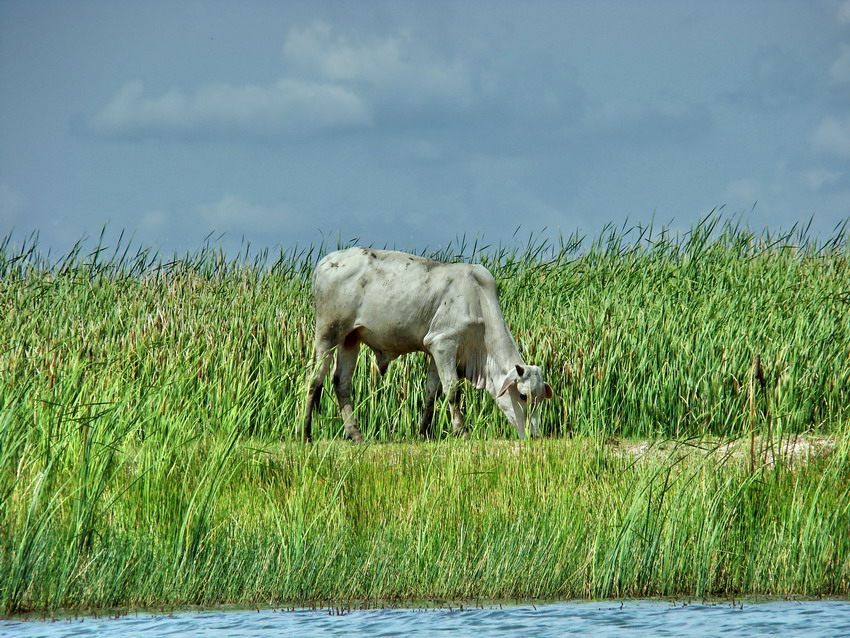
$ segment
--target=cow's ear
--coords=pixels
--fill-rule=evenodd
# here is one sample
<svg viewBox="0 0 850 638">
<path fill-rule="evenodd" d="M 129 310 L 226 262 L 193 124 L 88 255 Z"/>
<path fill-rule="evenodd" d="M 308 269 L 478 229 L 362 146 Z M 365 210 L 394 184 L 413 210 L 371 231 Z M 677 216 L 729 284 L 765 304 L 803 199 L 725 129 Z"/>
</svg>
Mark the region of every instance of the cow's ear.
<svg viewBox="0 0 850 638">
<path fill-rule="evenodd" d="M 497 396 L 501 397 L 503 395 L 508 391 L 510 387 L 516 383 L 516 377 L 511 373 L 506 376 L 500 389 Z"/>
<path fill-rule="evenodd" d="M 524 367 L 518 364 L 514 367 L 516 367 L 516 371 L 519 378 L 523 377 L 525 373 Z"/>
<path fill-rule="evenodd" d="M 551 399 L 553 396 L 553 391 L 551 387 L 548 383 L 544 383 L 544 398 L 547 399 Z"/>
</svg>

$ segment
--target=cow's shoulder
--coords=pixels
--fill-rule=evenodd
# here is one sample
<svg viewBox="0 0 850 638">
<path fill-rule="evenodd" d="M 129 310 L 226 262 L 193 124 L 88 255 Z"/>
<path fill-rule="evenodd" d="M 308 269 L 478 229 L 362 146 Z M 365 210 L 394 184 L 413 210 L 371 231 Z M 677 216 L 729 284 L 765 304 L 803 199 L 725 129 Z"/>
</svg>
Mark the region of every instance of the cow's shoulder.
<svg viewBox="0 0 850 638">
<path fill-rule="evenodd" d="M 482 265 L 478 264 L 469 265 L 469 272 L 471 276 L 484 292 L 496 292 L 496 280 L 490 271 Z"/>
</svg>

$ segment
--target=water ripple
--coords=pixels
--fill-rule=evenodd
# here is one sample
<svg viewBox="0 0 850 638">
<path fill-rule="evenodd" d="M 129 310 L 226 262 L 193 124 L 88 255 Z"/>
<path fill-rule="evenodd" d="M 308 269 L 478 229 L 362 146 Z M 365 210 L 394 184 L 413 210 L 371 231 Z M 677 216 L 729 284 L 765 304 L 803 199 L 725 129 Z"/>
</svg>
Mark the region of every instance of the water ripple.
<svg viewBox="0 0 850 638">
<path fill-rule="evenodd" d="M 850 635 L 850 601 L 768 602 L 738 606 L 727 604 L 701 604 L 679 605 L 656 601 L 630 601 L 623 604 L 607 602 L 579 602 L 466 609 L 382 609 L 354 611 L 340 615 L 314 610 L 277 611 L 243 611 L 221 610 L 183 612 L 165 615 L 135 614 L 115 618 L 87 617 L 44 621 L 26 620 L 0 621 L 0 638 L 75 638 L 84 636 L 146 638 L 158 636 L 195 637 L 228 635 L 232 637 L 294 635 L 302 637 L 365 635 L 382 637 L 446 635 L 477 638 L 485 636 L 561 636 L 593 634 L 594 638 L 643 636 L 648 635 L 706 637 L 745 634 L 749 637 L 784 636 L 828 637 Z"/>
</svg>

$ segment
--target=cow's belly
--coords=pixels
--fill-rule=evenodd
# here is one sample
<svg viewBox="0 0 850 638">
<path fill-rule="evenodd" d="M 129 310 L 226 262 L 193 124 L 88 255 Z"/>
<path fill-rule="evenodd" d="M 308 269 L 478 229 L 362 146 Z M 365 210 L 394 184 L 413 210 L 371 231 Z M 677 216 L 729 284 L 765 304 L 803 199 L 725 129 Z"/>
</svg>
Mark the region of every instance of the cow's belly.
<svg viewBox="0 0 850 638">
<path fill-rule="evenodd" d="M 424 350 L 423 341 L 430 328 L 439 303 L 435 301 L 422 281 L 412 277 L 397 277 L 387 284 L 374 282 L 364 290 L 355 316 L 354 327 L 358 333 L 360 341 L 377 351 L 398 354 Z"/>
<path fill-rule="evenodd" d="M 358 322 L 357 331 L 360 341 L 374 350 L 399 355 L 411 352 L 424 350 L 423 341 L 424 333 L 416 330 L 411 330 L 409 326 L 403 326 L 382 322 L 379 326 L 372 322 Z"/>
</svg>

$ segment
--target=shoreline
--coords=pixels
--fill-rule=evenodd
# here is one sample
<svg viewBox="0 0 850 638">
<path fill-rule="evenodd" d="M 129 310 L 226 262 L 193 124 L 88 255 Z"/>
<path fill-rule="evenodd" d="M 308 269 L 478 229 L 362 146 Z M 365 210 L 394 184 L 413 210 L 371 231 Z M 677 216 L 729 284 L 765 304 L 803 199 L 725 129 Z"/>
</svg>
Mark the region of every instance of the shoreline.
<svg viewBox="0 0 850 638">
<path fill-rule="evenodd" d="M 751 595 L 695 599 L 684 597 L 642 597 L 567 599 L 441 600 L 403 600 L 313 601 L 292 601 L 296 604 L 254 604 L 184 605 L 156 607 L 84 609 L 60 609 L 49 612 L 34 611 L 15 614 L 10 616 L 0 615 L 0 622 L 67 622 L 91 620 L 120 620 L 127 617 L 171 617 L 181 615 L 215 613 L 287 613 L 310 612 L 341 616 L 356 612 L 383 611 L 436 611 L 463 612 L 491 609 L 541 607 L 564 605 L 605 605 L 664 604 L 672 608 L 693 606 L 741 608 L 745 606 L 781 603 L 839 603 L 847 605 L 850 612 L 850 593 L 844 596 L 804 597 L 791 596 Z"/>
</svg>

